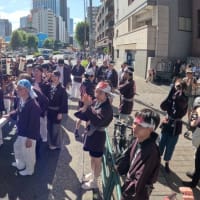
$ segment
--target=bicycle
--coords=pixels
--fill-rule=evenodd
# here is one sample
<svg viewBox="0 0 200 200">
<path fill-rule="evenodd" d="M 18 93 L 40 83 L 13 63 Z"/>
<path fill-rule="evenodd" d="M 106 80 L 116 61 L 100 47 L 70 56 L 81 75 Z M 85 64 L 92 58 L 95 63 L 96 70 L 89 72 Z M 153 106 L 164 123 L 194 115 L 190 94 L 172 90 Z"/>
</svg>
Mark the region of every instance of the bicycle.
<svg viewBox="0 0 200 200">
<path fill-rule="evenodd" d="M 116 120 L 114 124 L 114 129 L 112 141 L 112 147 L 114 156 L 116 156 L 116 157 L 122 154 L 123 151 L 132 143 L 133 139 L 134 139 L 132 126 L 130 124 L 129 120 L 126 122 L 122 122 L 124 121 L 120 120 L 119 116 L 115 116 Z M 127 130 L 129 130 L 129 134 L 127 134 Z"/>
</svg>

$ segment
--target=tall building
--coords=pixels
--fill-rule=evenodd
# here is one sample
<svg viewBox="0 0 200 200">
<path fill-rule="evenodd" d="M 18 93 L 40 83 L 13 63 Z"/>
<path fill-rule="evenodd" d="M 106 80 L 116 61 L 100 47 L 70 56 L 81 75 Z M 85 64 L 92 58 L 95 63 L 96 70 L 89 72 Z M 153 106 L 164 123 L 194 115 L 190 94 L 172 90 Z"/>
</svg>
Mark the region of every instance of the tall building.
<svg viewBox="0 0 200 200">
<path fill-rule="evenodd" d="M 193 0 L 192 14 L 193 20 L 193 29 L 192 33 L 193 35 L 192 39 L 193 37 L 192 46 L 192 55 L 194 56 L 198 56 L 199 58 L 200 54 L 200 1 L 198 0 Z"/>
<path fill-rule="evenodd" d="M 91 30 L 92 36 L 91 34 L 91 39 L 92 45 L 91 46 L 94 50 L 95 46 L 96 32 L 96 19 L 99 9 L 99 7 L 92 7 L 92 8 L 91 10 L 89 6 L 87 9 L 87 21 L 90 26 L 90 18 L 92 18 L 92 23 Z"/>
<path fill-rule="evenodd" d="M 33 9 L 42 9 L 40 8 L 47 9 L 51 9 L 53 12 L 57 17 L 61 16 L 63 19 L 65 23 L 66 31 L 68 26 L 67 19 L 67 0 L 34 0 L 32 1 L 33 3 Z"/>
<path fill-rule="evenodd" d="M 12 25 L 9 21 L 8 19 L 0 19 L 0 37 L 6 38 L 4 37 L 9 36 L 10 36 L 12 32 Z"/>
<path fill-rule="evenodd" d="M 53 38 L 55 41 L 56 39 L 56 32 L 57 28 L 56 23 L 56 17 L 53 12 L 52 10 L 48 9 L 37 9 L 33 10 L 32 11 L 32 26 L 37 29 L 38 32 L 40 32 L 48 34 L 48 37 Z"/>
<path fill-rule="evenodd" d="M 25 17 L 21 17 L 20 20 L 20 28 L 23 28 L 28 27 L 28 16 L 23 16 Z"/>
<path fill-rule="evenodd" d="M 74 32 L 74 19 L 72 18 L 70 18 L 69 29 L 69 36 L 73 36 Z"/>
<path fill-rule="evenodd" d="M 96 19 L 96 48 L 97 48 L 99 52 L 103 53 L 103 49 L 105 48 L 109 49 L 109 53 L 113 56 L 113 44 L 114 26 L 114 0 L 103 0 L 98 12 Z"/>
<path fill-rule="evenodd" d="M 134 65 L 135 73 L 140 76 L 145 77 L 148 70 L 148 60 L 151 58 L 157 59 L 166 58 L 185 58 L 189 55 L 191 55 L 192 23 L 192 0 L 127 0 L 125 1 L 115 0 L 115 23 L 114 38 L 115 58 L 119 65 L 124 61 L 128 61 L 129 63 Z"/>
</svg>

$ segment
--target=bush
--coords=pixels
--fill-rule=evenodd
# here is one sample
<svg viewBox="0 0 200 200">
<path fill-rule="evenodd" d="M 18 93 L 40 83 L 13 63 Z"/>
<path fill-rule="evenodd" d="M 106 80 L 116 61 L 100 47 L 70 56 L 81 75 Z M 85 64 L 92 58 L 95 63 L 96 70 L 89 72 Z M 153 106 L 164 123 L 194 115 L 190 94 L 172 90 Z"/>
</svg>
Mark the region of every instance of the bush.
<svg viewBox="0 0 200 200">
<path fill-rule="evenodd" d="M 35 57 L 41 56 L 41 53 L 39 52 L 34 52 L 33 56 L 34 54 L 34 58 Z"/>
</svg>

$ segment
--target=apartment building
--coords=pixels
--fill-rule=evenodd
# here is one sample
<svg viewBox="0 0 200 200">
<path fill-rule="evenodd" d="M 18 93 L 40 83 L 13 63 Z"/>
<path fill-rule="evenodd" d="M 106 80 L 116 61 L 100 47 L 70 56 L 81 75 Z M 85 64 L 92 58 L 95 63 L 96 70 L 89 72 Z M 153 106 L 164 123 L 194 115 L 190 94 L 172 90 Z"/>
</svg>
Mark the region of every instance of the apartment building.
<svg viewBox="0 0 200 200">
<path fill-rule="evenodd" d="M 10 36 L 12 32 L 12 25 L 9 21 L 8 19 L 0 19 L 0 37 L 6 38 L 4 37 L 9 36 Z"/>
<path fill-rule="evenodd" d="M 32 27 L 37 29 L 38 32 L 40 32 L 48 34 L 48 37 L 53 38 L 55 41 L 56 39 L 56 17 L 53 12 L 52 10 L 48 9 L 35 9 L 33 10 L 32 11 Z"/>
<path fill-rule="evenodd" d="M 123 0 L 125 1 L 115 0 L 115 19 L 114 40 L 115 58 L 119 66 L 123 61 L 127 61 L 129 64 L 134 66 L 135 72 L 138 75 L 145 77 L 147 73 L 148 62 L 149 58 L 184 58 L 191 54 L 192 24 L 192 0 Z"/>
<path fill-rule="evenodd" d="M 93 50 L 95 47 L 96 31 L 96 19 L 99 9 L 99 7 L 95 6 L 94 5 L 90 11 L 90 7 L 87 8 L 87 21 L 90 26 L 90 17 L 91 19 L 91 23 L 92 21 L 91 28 L 91 34 L 92 32 L 91 37 L 91 44 L 92 42 L 91 46 Z"/>
<path fill-rule="evenodd" d="M 95 45 L 98 52 L 103 53 L 103 50 L 104 48 L 108 48 L 111 55 L 113 55 L 113 44 L 114 26 L 114 0 L 104 0 L 100 1 L 102 2 L 97 15 L 96 20 L 96 43 Z"/>
<path fill-rule="evenodd" d="M 196 56 L 200 57 L 200 1 L 198 0 L 193 0 L 192 14 L 193 20 L 193 30 L 192 34 L 193 32 L 192 39 L 193 37 L 192 42 L 192 56 Z"/>
</svg>

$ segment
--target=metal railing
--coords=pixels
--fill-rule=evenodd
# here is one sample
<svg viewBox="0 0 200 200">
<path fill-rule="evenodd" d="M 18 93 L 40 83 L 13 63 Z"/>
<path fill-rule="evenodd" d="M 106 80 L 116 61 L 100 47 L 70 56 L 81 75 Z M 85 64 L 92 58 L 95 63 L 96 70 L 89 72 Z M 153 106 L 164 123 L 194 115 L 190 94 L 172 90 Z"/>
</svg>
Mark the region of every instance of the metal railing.
<svg viewBox="0 0 200 200">
<path fill-rule="evenodd" d="M 3 140 L 2 129 L 4 125 L 8 122 L 8 119 L 6 118 L 1 118 L 0 121 L 0 147 L 3 143 Z"/>
<path fill-rule="evenodd" d="M 106 134 L 106 140 L 105 151 L 102 160 L 102 180 L 103 192 L 103 196 L 105 200 L 109 199 L 110 200 L 120 200 L 121 198 L 121 188 L 119 175 L 117 173 L 114 166 L 115 166 L 115 163 L 114 158 L 112 153 L 112 149 L 109 137 L 107 133 Z"/>
</svg>

